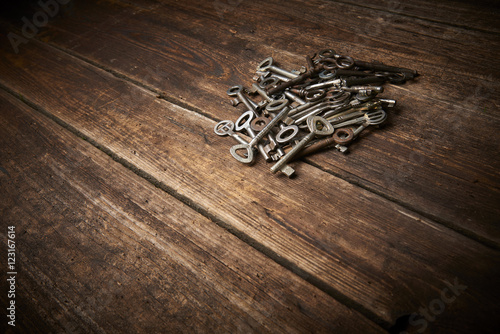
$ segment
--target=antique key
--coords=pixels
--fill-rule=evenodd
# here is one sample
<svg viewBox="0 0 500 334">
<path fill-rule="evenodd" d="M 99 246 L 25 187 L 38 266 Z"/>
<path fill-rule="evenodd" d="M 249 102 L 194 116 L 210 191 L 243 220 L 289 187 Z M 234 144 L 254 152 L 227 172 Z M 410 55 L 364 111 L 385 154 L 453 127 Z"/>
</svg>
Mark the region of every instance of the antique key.
<svg viewBox="0 0 500 334">
<path fill-rule="evenodd" d="M 217 123 L 215 127 L 214 126 L 214 131 L 217 135 L 222 136 L 226 136 L 228 135 L 234 138 L 241 144 L 248 144 L 248 142 L 239 135 L 237 134 L 233 131 L 235 127 L 234 123 L 232 121 L 228 120 L 224 120 L 218 123 Z"/>
<path fill-rule="evenodd" d="M 276 100 L 268 104 L 267 109 L 270 110 L 282 108 L 278 115 L 271 120 L 248 144 L 239 144 L 231 147 L 230 152 L 233 157 L 240 162 L 249 164 L 249 163 L 253 162 L 254 158 L 253 148 L 273 129 L 275 125 L 285 117 L 286 117 L 289 111 L 288 104 L 288 100 L 285 99 L 281 100 Z M 240 149 L 246 151 L 246 156 L 242 156 L 237 153 Z"/>
<path fill-rule="evenodd" d="M 331 135 L 334 131 L 333 126 L 325 119 L 321 117 L 317 116 L 312 116 L 307 119 L 307 123 L 310 133 L 305 137 L 274 165 L 271 168 L 271 172 L 275 173 L 279 170 L 285 169 L 287 162 L 291 160 L 293 156 L 300 152 L 314 137 L 319 136 L 326 136 Z"/>
</svg>

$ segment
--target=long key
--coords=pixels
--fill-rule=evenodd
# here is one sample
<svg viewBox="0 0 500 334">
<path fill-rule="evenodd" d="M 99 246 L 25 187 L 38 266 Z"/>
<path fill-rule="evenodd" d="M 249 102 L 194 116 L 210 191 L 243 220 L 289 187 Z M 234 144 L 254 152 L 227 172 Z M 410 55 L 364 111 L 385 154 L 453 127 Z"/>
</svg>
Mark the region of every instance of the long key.
<svg viewBox="0 0 500 334">
<path fill-rule="evenodd" d="M 311 116 L 315 116 L 329 110 L 334 110 L 342 107 L 346 104 L 342 101 L 340 102 L 328 102 L 322 103 L 315 108 L 302 115 L 305 112 L 302 112 L 300 117 L 296 118 L 294 122 L 296 125 L 300 124 L 306 120 Z"/>
<path fill-rule="evenodd" d="M 271 168 L 271 172 L 275 173 L 279 170 L 286 170 L 287 166 L 285 165 L 308 144 L 314 137 L 319 136 L 326 136 L 331 135 L 334 131 L 333 126 L 325 119 L 321 117 L 317 116 L 312 116 L 307 119 L 307 123 L 308 127 L 311 132 L 305 137 L 274 165 Z"/>
<path fill-rule="evenodd" d="M 360 67 L 377 71 L 403 73 L 408 73 L 412 75 L 414 77 L 418 76 L 418 71 L 405 68 L 404 68 L 386 65 L 384 64 L 380 64 L 369 62 L 356 60 L 354 64 L 359 67 Z"/>
</svg>

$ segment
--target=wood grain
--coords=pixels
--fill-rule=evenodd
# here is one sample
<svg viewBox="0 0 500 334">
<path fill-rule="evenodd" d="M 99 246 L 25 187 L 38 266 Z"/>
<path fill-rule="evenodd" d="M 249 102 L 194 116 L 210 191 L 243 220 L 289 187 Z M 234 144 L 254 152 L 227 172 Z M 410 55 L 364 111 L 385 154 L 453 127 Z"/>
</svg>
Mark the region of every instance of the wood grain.
<svg viewBox="0 0 500 334">
<path fill-rule="evenodd" d="M 1 158 L 0 192 L 3 199 L 0 209 L 4 228 L 10 224 L 16 227 L 18 293 L 16 298 L 18 319 L 16 328 L 28 332 L 216 332 L 250 332 L 301 333 L 309 331 L 329 333 L 357 331 L 371 333 L 383 332 L 381 328 L 278 265 L 209 220 L 114 161 L 107 155 L 4 92 L 0 92 Z M 6 248 L 6 231 L 1 231 L 2 247 Z M 2 294 L 1 299 L 4 306 L 6 296 Z"/>
<path fill-rule="evenodd" d="M 155 94 L 115 77 L 109 73 L 36 41 L 32 41 L 21 55 L 3 57 L 0 69 L 2 85 L 15 92 L 22 92 L 22 98 L 46 114 L 72 129 L 112 156 L 227 229 L 331 295 L 379 322 L 387 328 L 400 317 L 416 311 L 438 297 L 443 288 L 456 278 L 467 285 L 467 289 L 447 312 L 428 325 L 436 329 L 459 332 L 476 330 L 479 326 L 487 332 L 491 327 L 491 314 L 498 308 L 494 296 L 499 296 L 495 278 L 498 274 L 498 253 L 369 191 L 365 190 L 310 165 L 303 164 L 296 166 L 301 177 L 291 180 L 281 177 L 271 177 L 266 166 L 259 164 L 252 167 L 241 166 L 226 153 L 232 143 L 211 133 L 215 122 L 193 111 L 157 98 Z"/>
<path fill-rule="evenodd" d="M 302 55 L 333 44 L 338 51 L 367 61 L 373 58 L 389 63 L 418 69 L 422 76 L 405 86 L 390 86 L 384 95 L 398 100 L 399 105 L 391 119 L 391 126 L 355 146 L 356 152 L 345 158 L 333 152 L 308 160 L 325 170 L 397 202 L 406 207 L 493 247 L 499 247 L 500 235 L 497 222 L 500 184 L 498 174 L 499 161 L 488 152 L 498 151 L 498 134 L 499 120 L 496 112 L 498 101 L 494 93 L 498 88 L 499 63 L 493 60 L 499 48 L 496 35 L 437 22 L 422 23 L 412 18 L 413 14 L 384 13 L 385 24 L 380 24 L 376 32 L 362 34 L 352 27 L 364 27 L 378 20 L 372 9 L 352 5 L 318 1 L 309 3 L 289 2 L 284 7 L 278 2 L 267 2 L 265 6 L 248 2 L 226 8 L 221 19 L 213 3 L 192 1 L 179 3 L 141 2 L 141 7 L 111 2 L 87 3 L 75 9 L 75 14 L 53 23 L 41 36 L 43 40 L 143 85 L 178 104 L 184 105 L 214 119 L 236 119 L 238 114 L 225 104 L 228 99 L 225 92 L 230 85 L 248 83 L 257 63 L 271 53 L 286 69 L 303 63 Z M 394 174 L 387 166 L 395 168 Z"/>
<path fill-rule="evenodd" d="M 499 8 L 498 3 L 494 1 L 476 1 L 472 2 L 464 1 L 442 1 L 438 2 L 432 1 L 420 1 L 408 3 L 408 2 L 389 0 L 385 1 L 375 1 L 365 0 L 361 2 L 341 1 L 353 5 L 367 7 L 381 13 L 395 13 L 425 21 L 463 28 L 469 30 L 476 30 L 487 33 L 500 33 L 500 27 L 498 22 Z"/>
</svg>

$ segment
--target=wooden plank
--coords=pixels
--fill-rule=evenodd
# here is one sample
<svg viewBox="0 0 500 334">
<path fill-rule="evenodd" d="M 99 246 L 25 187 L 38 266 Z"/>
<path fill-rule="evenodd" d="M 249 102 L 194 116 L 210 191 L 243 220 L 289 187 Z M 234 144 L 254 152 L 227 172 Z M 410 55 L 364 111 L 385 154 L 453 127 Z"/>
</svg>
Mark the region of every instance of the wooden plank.
<svg viewBox="0 0 500 334">
<path fill-rule="evenodd" d="M 140 8 L 103 2 L 96 4 L 88 2 L 79 8 L 75 15 L 54 23 L 55 29 L 44 31 L 43 39 L 80 55 L 164 94 L 166 98 L 189 106 L 214 119 L 237 118 L 229 107 L 220 107 L 226 100 L 225 91 L 231 84 L 248 83 L 256 62 L 271 53 L 270 47 L 277 48 L 275 54 L 286 66 L 303 62 L 296 52 L 316 50 L 332 42 L 327 39 L 333 34 L 342 45 L 340 50 L 362 59 L 368 54 L 381 55 L 379 59 L 404 66 L 418 68 L 422 75 L 417 81 L 406 85 L 388 87 L 385 96 L 396 98 L 401 106 L 391 120 L 393 125 L 375 136 L 373 141 L 363 141 L 355 147 L 356 153 L 344 158 L 333 152 L 308 160 L 324 169 L 398 202 L 407 207 L 494 247 L 499 247 L 500 231 L 497 222 L 500 184 L 497 171 L 500 163 L 487 152 L 497 151 L 499 121 L 496 112 L 498 83 L 486 73 L 498 75 L 498 63 L 491 60 L 498 45 L 487 35 L 453 27 L 438 29 L 434 26 L 426 28 L 406 17 L 391 14 L 390 21 L 397 25 L 383 24 L 383 33 L 352 42 L 352 33 L 345 27 L 356 26 L 356 21 L 346 22 L 346 13 L 357 13 L 359 20 L 371 18 L 371 11 L 343 4 L 332 4 L 323 7 L 310 4 L 280 6 L 270 2 L 264 8 L 248 3 L 226 8 L 223 22 L 213 3 L 191 2 L 168 5 L 168 15 L 163 6 L 153 2 L 148 8 L 144 3 Z M 481 59 L 490 57 L 490 61 L 484 64 L 469 61 L 472 48 L 483 54 Z M 293 30 L 287 26 L 290 21 L 302 30 L 289 43 Z M 456 35 L 446 33 L 459 29 L 462 45 L 456 41 Z M 411 41 L 412 47 L 397 44 L 402 40 Z M 385 166 L 396 166 L 398 172 L 394 173 Z M 96 50 L 95 43 L 107 46 Z M 480 48 L 486 42 L 493 48 Z M 248 12 L 256 14 L 245 19 Z M 114 10 L 112 18 L 106 16 Z"/>
<path fill-rule="evenodd" d="M 403 21 L 397 30 L 386 24 L 384 28 L 389 30 L 377 33 L 377 37 L 364 36 L 358 41 L 346 27 L 359 26 L 359 21 L 345 23 L 344 14 L 334 20 L 328 11 L 314 12 L 318 6 L 311 5 L 305 10 L 302 5 L 286 6 L 288 14 L 279 14 L 283 6 L 266 4 L 266 11 L 256 6 L 248 8 L 235 7 L 228 16 L 229 22 L 221 21 L 213 5 L 205 2 L 193 4 L 192 0 L 179 5 L 168 5 L 169 15 L 164 15 L 160 25 L 157 18 L 164 11 L 157 5 L 149 10 L 126 6 L 117 11 L 115 3 L 102 4 L 97 11 L 92 3 L 78 9 L 79 16 L 60 21 L 56 31 L 48 31 L 41 35 L 47 40 L 76 51 L 99 63 L 146 84 L 168 92 L 169 96 L 183 99 L 182 93 L 189 89 L 201 89 L 197 107 L 205 100 L 210 101 L 211 94 L 225 95 L 212 87 L 224 80 L 224 88 L 235 82 L 240 83 L 248 79 L 259 61 L 280 48 L 280 60 L 286 67 L 304 63 L 301 54 L 311 53 L 332 43 L 326 36 L 335 34 L 337 51 L 363 59 L 367 57 L 417 69 L 425 74 L 424 78 L 435 85 L 413 84 L 410 89 L 429 98 L 451 102 L 462 99 L 465 87 L 457 78 L 457 74 L 468 77 L 470 87 L 475 88 L 479 85 L 494 85 L 493 77 L 487 76 L 498 72 L 498 65 L 492 60 L 499 49 L 496 38 L 487 38 L 483 35 L 460 35 L 462 45 L 457 45 L 456 39 L 444 41 L 447 32 L 433 30 L 422 33 L 422 26 L 418 25 L 404 35 L 412 20 Z M 266 25 L 272 19 L 278 22 L 292 20 L 302 31 L 297 31 Z M 361 15 L 358 19 L 365 23 L 371 19 L 370 12 L 357 13 L 358 8 L 330 8 L 339 14 L 348 11 Z M 106 47 L 96 51 L 90 40 L 103 45 L 110 40 L 114 42 L 113 48 Z M 255 12 L 256 19 L 245 25 L 245 14 L 249 11 Z M 320 27 L 311 23 L 317 13 L 324 25 Z M 155 44 L 155 52 L 147 55 L 144 49 L 150 49 Z M 475 54 L 473 64 L 469 55 L 474 49 Z M 495 103 L 489 103 L 487 98 L 485 107 L 494 107 Z M 162 36 L 169 36 L 169 43 L 165 43 Z M 114 36 L 125 34 L 118 42 Z M 153 64 L 166 63 L 161 69 Z M 317 36 L 318 28 L 326 34 Z M 274 36 L 269 46 L 268 36 Z M 289 43 L 291 37 L 297 41 L 293 44 Z M 486 44 L 492 47 L 485 49 L 480 47 Z M 107 13 L 114 12 L 113 20 Z M 494 90 L 492 86 L 489 90 L 490 96 Z M 130 30 L 130 26 L 142 28 Z M 119 54 L 113 54 L 115 49 L 119 50 Z M 391 39 L 380 39 L 391 35 Z M 214 35 L 208 31 L 218 31 Z M 402 47 L 400 41 L 406 41 Z M 184 80 L 191 76 L 193 80 Z M 192 22 L 199 22 L 193 27 Z"/>
<path fill-rule="evenodd" d="M 304 62 L 302 54 L 314 52 L 332 43 L 331 35 L 335 35 L 334 46 L 338 51 L 366 60 L 375 59 L 417 69 L 437 78 L 436 83 L 448 82 L 435 97 L 444 99 L 450 94 L 448 102 L 460 95 L 463 87 L 445 77 L 440 79 L 442 75 L 459 74 L 483 79 L 493 73 L 498 73 L 499 67 L 492 56 L 499 50 L 497 39 L 486 34 L 474 33 L 464 29 L 457 32 L 455 27 L 447 27 L 454 32 L 448 32 L 445 28 L 427 27 L 417 24 L 409 18 L 401 18 L 394 14 L 387 20 L 395 24 L 380 24 L 383 29 L 374 36 L 365 34 L 353 35 L 351 28 L 366 25 L 375 19 L 369 10 L 342 4 L 332 4 L 328 6 L 297 1 L 286 6 L 270 3 L 263 5 L 244 2 L 227 10 L 228 15 L 220 19 L 219 13 L 213 3 L 191 1 L 160 6 L 157 2 L 152 8 L 121 6 L 113 2 L 94 4 L 90 2 L 83 4 L 65 19 L 51 22 L 59 29 L 55 31 L 49 29 L 40 34 L 46 41 L 51 41 L 97 60 L 102 64 L 150 84 L 155 84 L 156 76 L 176 73 L 175 69 L 191 68 L 185 75 L 198 75 L 202 81 L 207 73 L 214 84 L 231 76 L 247 79 L 259 61 L 270 54 L 279 54 L 285 67 Z M 89 37 L 97 43 L 111 40 L 116 48 L 125 53 L 128 62 L 122 63 L 110 53 L 115 48 L 90 49 Z M 149 62 L 156 58 L 172 62 L 163 66 L 160 74 L 149 73 L 147 80 L 139 76 L 145 76 L 144 67 L 150 67 L 149 71 L 154 72 L 155 67 Z M 155 54 L 144 55 L 144 49 L 154 47 Z M 288 21 L 292 21 L 296 28 L 285 28 Z M 426 94 L 436 91 L 431 87 L 426 87 Z M 245 20 L 247 12 L 255 13 Z M 474 49 L 474 59 L 472 63 L 470 55 Z M 142 50 L 141 57 L 137 57 L 137 50 Z M 118 41 L 116 35 L 126 35 Z M 412 89 L 421 89 L 422 85 L 416 85 Z M 317 34 L 318 29 L 325 34 Z M 168 36 L 167 44 L 163 36 Z M 186 42 L 183 48 L 180 42 Z M 134 66 L 125 68 L 125 64 Z M 245 59 L 252 64 L 245 64 Z M 459 44 L 456 35 L 460 36 Z"/>
<path fill-rule="evenodd" d="M 7 226 L 15 226 L 19 291 L 16 298 L 18 305 L 16 327 L 32 332 L 128 332 L 132 331 L 167 332 L 306 332 L 348 332 L 352 330 L 374 333 L 382 332 L 381 328 L 278 265 L 201 215 L 114 161 L 107 155 L 5 93 L 0 91 L 1 157 L 0 192 L 3 200 L 1 207 L 2 218 L 1 245 L 6 250 Z M 7 296 L 2 294 L 2 306 Z"/>
<path fill-rule="evenodd" d="M 387 328 L 400 317 L 415 312 L 437 298 L 448 282 L 460 281 L 468 287 L 448 310 L 429 325 L 437 330 L 446 328 L 449 332 L 471 331 L 481 327 L 487 332 L 497 308 L 498 287 L 494 281 L 498 274 L 498 253 L 377 195 L 346 182 L 309 165 L 297 165 L 301 177 L 291 180 L 270 175 L 267 167 L 261 164 L 251 167 L 242 166 L 228 156 L 227 150 L 231 143 L 214 135 L 212 131 L 215 122 L 197 113 L 157 98 L 155 94 L 116 78 L 112 75 L 36 41 L 32 41 L 22 54 L 1 59 L 1 84 L 16 92 L 21 92 L 23 98 L 88 138 L 96 145 L 212 219 L 272 258 L 330 294 L 361 311 Z"/>
<path fill-rule="evenodd" d="M 458 27 L 470 30 L 471 29 L 494 34 L 500 33 L 500 26 L 498 21 L 499 11 L 498 3 L 494 1 L 476 1 L 472 2 L 458 1 L 428 1 L 422 0 L 409 3 L 400 1 L 389 0 L 377 1 L 365 0 L 361 2 L 341 1 L 353 5 L 367 7 L 380 13 L 380 16 L 386 16 L 385 12 L 408 16 L 431 22 L 435 22 Z"/>
</svg>

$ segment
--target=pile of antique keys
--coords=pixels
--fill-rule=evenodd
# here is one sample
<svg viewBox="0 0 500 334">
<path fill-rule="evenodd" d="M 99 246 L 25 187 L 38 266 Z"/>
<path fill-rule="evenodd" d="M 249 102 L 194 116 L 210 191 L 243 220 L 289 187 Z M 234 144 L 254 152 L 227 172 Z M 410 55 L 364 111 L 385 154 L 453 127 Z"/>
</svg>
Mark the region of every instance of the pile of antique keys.
<svg viewBox="0 0 500 334">
<path fill-rule="evenodd" d="M 227 120 L 219 122 L 214 129 L 216 134 L 221 136 L 230 135 L 239 142 L 230 149 L 231 155 L 238 161 L 248 164 L 254 162 L 256 150 L 263 156 L 266 162 L 276 162 L 270 169 L 274 173 L 280 171 L 290 177 L 296 172 L 287 163 L 291 161 L 331 146 L 344 153 L 348 152 L 348 146 L 365 128 L 382 124 L 387 118 L 386 108 L 393 107 L 397 101 L 377 97 L 383 90 L 382 85 L 386 82 L 401 84 L 417 76 L 417 72 L 409 69 L 385 65 L 380 63 L 359 61 L 347 56 L 337 54 L 333 49 L 325 49 L 311 57 L 306 55 L 306 66 L 297 71 L 288 71 L 276 66 L 271 57 L 265 59 L 258 66 L 251 89 L 245 91 L 242 86 L 235 86 L 226 91 L 228 95 L 235 98 L 230 102 L 235 106 L 241 103 L 248 109 L 234 122 Z M 251 94 L 258 96 L 259 100 L 250 99 Z"/>
</svg>

